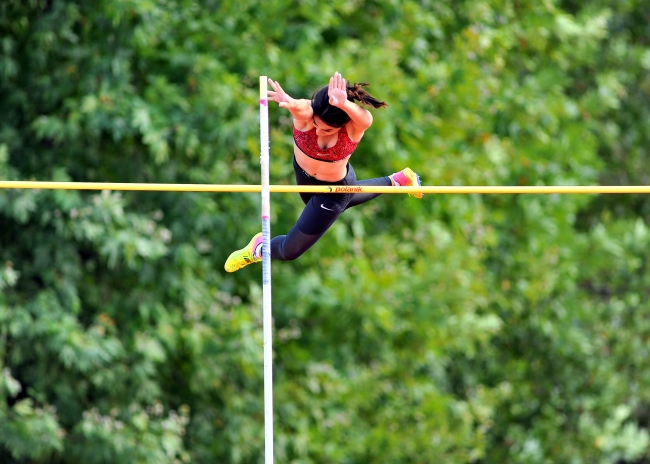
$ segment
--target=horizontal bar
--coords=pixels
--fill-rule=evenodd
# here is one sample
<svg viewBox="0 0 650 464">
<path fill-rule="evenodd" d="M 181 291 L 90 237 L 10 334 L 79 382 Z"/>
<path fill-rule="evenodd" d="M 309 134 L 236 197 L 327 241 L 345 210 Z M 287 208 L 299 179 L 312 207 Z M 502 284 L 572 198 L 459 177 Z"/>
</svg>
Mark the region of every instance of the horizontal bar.
<svg viewBox="0 0 650 464">
<path fill-rule="evenodd" d="M 436 194 L 636 194 L 643 194 L 650 193 L 650 186 L 421 186 L 417 187 L 365 186 L 355 186 L 325 185 L 321 186 L 307 185 L 270 185 L 270 193 L 374 193 L 397 194 L 413 193 Z M 261 185 L 215 184 L 175 184 L 153 183 L 108 183 L 86 182 L 50 182 L 28 181 L 0 181 L 0 189 L 37 189 L 60 190 L 99 190 L 144 191 L 197 192 L 261 192 Z"/>
</svg>

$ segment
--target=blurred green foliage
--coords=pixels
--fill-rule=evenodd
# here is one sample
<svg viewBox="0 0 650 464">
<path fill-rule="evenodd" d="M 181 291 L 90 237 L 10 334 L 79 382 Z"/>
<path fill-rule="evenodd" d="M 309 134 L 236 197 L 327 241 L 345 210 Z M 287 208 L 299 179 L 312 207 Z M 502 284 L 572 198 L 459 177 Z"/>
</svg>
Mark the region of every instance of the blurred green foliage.
<svg viewBox="0 0 650 464">
<path fill-rule="evenodd" d="M 647 184 L 650 137 L 650 3 L 640 0 L 472 0 L 199 1 L 193 0 L 6 0 L 0 3 L 0 178 L 7 180 L 259 184 L 258 77 L 268 74 L 294 96 L 306 98 L 336 70 L 352 81 L 370 81 L 370 91 L 391 106 L 374 112 L 375 121 L 352 160 L 360 179 L 386 175 L 410 165 L 430 185 L 542 185 Z M 296 262 L 273 264 L 276 461 L 290 463 L 641 463 L 650 459 L 650 317 L 649 313 L 650 203 L 644 195 L 439 195 L 416 199 L 389 194 L 345 214 L 317 246 Z M 260 228 L 258 194 L 0 190 L 0 463 L 263 463 L 263 399 L 260 265 L 226 275 L 223 260 Z M 271 183 L 293 183 L 291 123 L 285 112 L 271 106 Z M 302 208 L 298 195 L 273 195 L 272 232 L 287 232 Z"/>
</svg>

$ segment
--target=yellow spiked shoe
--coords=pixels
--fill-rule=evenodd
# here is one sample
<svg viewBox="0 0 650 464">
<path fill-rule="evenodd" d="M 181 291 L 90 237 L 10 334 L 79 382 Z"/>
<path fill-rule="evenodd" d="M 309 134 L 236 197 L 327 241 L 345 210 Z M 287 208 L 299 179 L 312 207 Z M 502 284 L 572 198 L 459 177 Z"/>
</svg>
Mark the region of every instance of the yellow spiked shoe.
<svg viewBox="0 0 650 464">
<path fill-rule="evenodd" d="M 262 261 L 261 250 L 261 246 L 259 256 L 255 253 L 258 247 L 262 244 L 263 240 L 262 233 L 257 233 L 245 247 L 232 253 L 227 260 L 224 266 L 226 271 L 232 273 L 252 263 Z"/>
</svg>

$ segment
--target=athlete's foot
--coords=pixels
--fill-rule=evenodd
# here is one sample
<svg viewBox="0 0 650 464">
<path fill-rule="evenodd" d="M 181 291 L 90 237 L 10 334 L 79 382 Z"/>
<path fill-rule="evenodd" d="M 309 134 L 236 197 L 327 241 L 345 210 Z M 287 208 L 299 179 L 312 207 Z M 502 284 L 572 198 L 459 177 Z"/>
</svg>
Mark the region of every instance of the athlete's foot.
<svg viewBox="0 0 650 464">
<path fill-rule="evenodd" d="M 252 263 L 258 262 L 262 260 L 261 250 L 261 246 L 263 242 L 263 238 L 262 233 L 257 233 L 245 247 L 232 253 L 227 260 L 224 267 L 227 272 L 234 272 Z"/>
<path fill-rule="evenodd" d="M 400 186 L 421 186 L 420 177 L 408 167 L 401 171 L 392 175 L 392 178 L 395 183 Z M 409 193 L 410 196 L 421 199 L 424 195 L 421 193 Z"/>
</svg>

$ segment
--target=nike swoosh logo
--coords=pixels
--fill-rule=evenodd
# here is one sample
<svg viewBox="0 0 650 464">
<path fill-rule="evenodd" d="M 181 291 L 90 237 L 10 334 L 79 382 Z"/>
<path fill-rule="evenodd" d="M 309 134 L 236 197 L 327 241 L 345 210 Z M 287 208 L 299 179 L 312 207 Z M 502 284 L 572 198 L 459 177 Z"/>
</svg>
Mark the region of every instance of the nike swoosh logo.
<svg viewBox="0 0 650 464">
<path fill-rule="evenodd" d="M 322 206 L 320 207 L 326 210 L 333 211 L 335 210 L 328 208 L 324 206 L 324 204 L 319 205 Z"/>
</svg>

